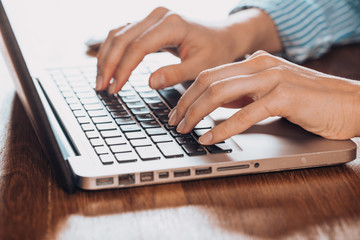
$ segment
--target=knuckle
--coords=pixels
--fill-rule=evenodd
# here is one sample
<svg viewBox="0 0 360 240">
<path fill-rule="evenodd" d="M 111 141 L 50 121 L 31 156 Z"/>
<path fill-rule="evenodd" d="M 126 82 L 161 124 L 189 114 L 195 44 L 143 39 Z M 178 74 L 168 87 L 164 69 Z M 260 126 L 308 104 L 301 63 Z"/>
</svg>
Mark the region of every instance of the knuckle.
<svg viewBox="0 0 360 240">
<path fill-rule="evenodd" d="M 116 29 L 114 29 L 110 30 L 108 34 L 108 38 L 113 38 L 111 37 L 115 36 L 118 31 L 117 27 Z"/>
<path fill-rule="evenodd" d="M 128 49 L 128 51 L 133 52 L 138 52 L 143 50 L 143 45 L 142 41 L 137 40 L 133 41 L 133 42 L 129 44 Z"/>
<path fill-rule="evenodd" d="M 197 111 L 196 107 L 192 105 L 192 106 L 189 107 L 186 114 L 186 118 L 190 119 L 194 119 L 194 118 L 196 115 Z"/>
<path fill-rule="evenodd" d="M 212 81 L 212 74 L 211 70 L 205 70 L 201 72 L 198 76 L 196 80 L 196 83 L 200 85 L 201 86 L 208 86 Z"/>
<path fill-rule="evenodd" d="M 168 14 L 166 14 L 166 16 L 164 20 L 165 21 L 170 24 L 174 25 L 175 24 L 181 23 L 183 19 L 179 14 L 172 12 L 168 12 Z"/>
<path fill-rule="evenodd" d="M 208 89 L 207 92 L 207 94 L 211 100 L 215 100 L 216 102 L 216 99 L 220 96 L 223 91 L 223 85 L 221 81 L 213 83 L 212 83 Z"/>
<path fill-rule="evenodd" d="M 255 61 L 257 61 L 257 63 L 267 67 L 277 65 L 278 63 L 277 58 L 274 56 L 263 51 L 265 53 L 260 54 L 255 57 L 254 58 Z"/>
<path fill-rule="evenodd" d="M 151 15 L 158 16 L 163 14 L 169 11 L 170 10 L 162 6 L 160 6 L 156 8 L 149 14 Z"/>
</svg>

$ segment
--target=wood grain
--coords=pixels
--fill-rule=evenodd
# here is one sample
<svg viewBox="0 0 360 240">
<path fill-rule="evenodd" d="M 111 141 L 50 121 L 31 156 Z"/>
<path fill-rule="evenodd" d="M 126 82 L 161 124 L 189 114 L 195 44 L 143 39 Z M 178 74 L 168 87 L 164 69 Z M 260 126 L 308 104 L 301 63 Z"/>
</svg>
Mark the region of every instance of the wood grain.
<svg viewBox="0 0 360 240">
<path fill-rule="evenodd" d="M 95 192 L 79 191 L 71 195 L 64 192 L 56 183 L 34 132 L 5 70 L 4 64 L 0 62 L 0 157 L 0 239 L 281 239 L 285 238 L 308 239 L 358 239 L 360 235 L 360 164 L 359 159 L 344 165 L 329 167 L 272 173 L 239 176 L 128 189 L 99 191 Z M 360 44 L 336 48 L 320 59 L 308 62 L 304 65 L 326 72 L 355 79 L 360 79 Z"/>
</svg>

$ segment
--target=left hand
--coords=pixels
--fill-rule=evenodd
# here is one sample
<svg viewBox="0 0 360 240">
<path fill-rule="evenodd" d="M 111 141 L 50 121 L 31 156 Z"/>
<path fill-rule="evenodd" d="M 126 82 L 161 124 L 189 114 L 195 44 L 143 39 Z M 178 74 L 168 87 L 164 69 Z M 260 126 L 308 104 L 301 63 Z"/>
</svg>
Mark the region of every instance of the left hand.
<svg viewBox="0 0 360 240">
<path fill-rule="evenodd" d="M 177 131 L 183 133 L 189 133 L 199 121 L 218 107 L 243 107 L 231 117 L 203 135 L 199 140 L 201 144 L 213 144 L 224 140 L 247 129 L 258 122 L 272 116 L 281 116 L 309 131 L 329 139 L 346 139 L 356 136 L 360 136 L 360 86 L 359 82 L 324 74 L 289 62 L 283 59 L 271 55 L 263 51 L 258 51 L 244 61 L 225 65 L 202 72 L 181 98 L 170 114 L 170 124 L 178 125 Z"/>
</svg>

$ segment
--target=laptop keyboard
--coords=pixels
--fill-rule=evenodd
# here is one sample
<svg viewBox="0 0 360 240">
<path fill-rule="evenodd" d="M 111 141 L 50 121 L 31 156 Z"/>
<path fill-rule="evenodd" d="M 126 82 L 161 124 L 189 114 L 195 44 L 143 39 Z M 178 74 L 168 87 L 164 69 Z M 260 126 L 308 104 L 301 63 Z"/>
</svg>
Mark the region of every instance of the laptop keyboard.
<svg viewBox="0 0 360 240">
<path fill-rule="evenodd" d="M 57 69 L 50 69 L 50 73 L 63 96 L 79 123 L 87 138 L 103 164 L 111 164 L 131 162 L 140 160 L 144 161 L 157 160 L 162 156 L 166 158 L 181 158 L 185 155 L 192 156 L 220 153 L 227 153 L 233 150 L 224 142 L 209 146 L 204 146 L 198 143 L 197 139 L 212 127 L 211 122 L 205 119 L 200 122 L 190 134 L 181 134 L 176 131 L 176 127 L 168 125 L 168 115 L 171 109 L 176 106 L 177 102 L 181 96 L 175 88 L 169 88 L 157 91 L 152 89 L 147 85 L 150 74 L 150 69 L 142 63 L 132 74 L 129 80 L 118 94 L 110 95 L 105 91 L 99 92 L 94 91 L 95 83 L 96 69 L 88 67 Z"/>
</svg>

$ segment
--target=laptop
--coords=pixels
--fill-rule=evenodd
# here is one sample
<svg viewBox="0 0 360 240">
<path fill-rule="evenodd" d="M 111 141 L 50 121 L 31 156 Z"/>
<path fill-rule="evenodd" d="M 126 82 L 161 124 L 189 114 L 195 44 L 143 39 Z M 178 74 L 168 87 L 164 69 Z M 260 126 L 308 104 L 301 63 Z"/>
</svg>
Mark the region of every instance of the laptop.
<svg viewBox="0 0 360 240">
<path fill-rule="evenodd" d="M 244 174 L 269 172 L 332 165 L 349 162 L 356 158 L 356 144 L 350 140 L 338 141 L 328 140 L 308 132 L 282 118 L 270 118 L 258 123 L 246 131 L 222 142 L 211 146 L 203 146 L 198 143 L 198 137 L 233 113 L 230 110 L 219 108 L 201 121 L 190 134 L 183 135 L 176 132 L 175 128 L 168 125 L 168 114 L 187 87 L 184 83 L 173 87 L 157 91 L 148 87 L 148 78 L 154 68 L 168 61 L 168 56 L 160 53 L 147 57 L 132 74 L 128 82 L 118 94 L 110 95 L 105 92 L 95 92 L 93 88 L 95 84 L 96 67 L 94 62 L 86 63 L 79 62 L 78 66 L 65 67 L 59 66 L 49 68 L 45 66 L 37 66 L 37 72 L 28 67 L 32 63 L 26 62 L 12 29 L 2 2 L 0 0 L 0 23 L 2 52 L 14 81 L 17 93 L 26 111 L 60 186 L 70 193 L 78 189 L 93 190 L 132 187 Z"/>
</svg>

